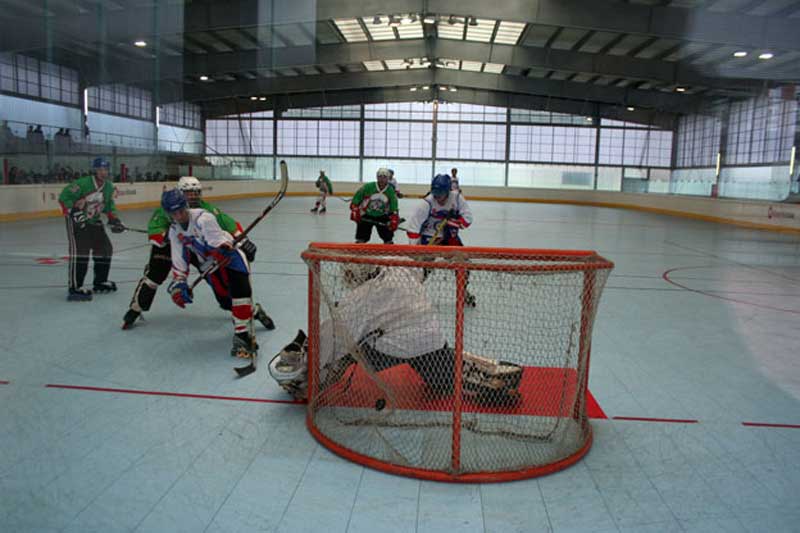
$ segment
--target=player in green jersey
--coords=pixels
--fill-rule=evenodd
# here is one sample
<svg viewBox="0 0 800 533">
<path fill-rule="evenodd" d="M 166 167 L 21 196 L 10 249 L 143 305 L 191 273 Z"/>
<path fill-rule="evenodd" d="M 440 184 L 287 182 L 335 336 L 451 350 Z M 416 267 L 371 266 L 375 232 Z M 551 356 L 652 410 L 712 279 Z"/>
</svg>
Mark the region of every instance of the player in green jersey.
<svg viewBox="0 0 800 533">
<path fill-rule="evenodd" d="M 62 191 L 59 197 L 59 202 L 66 220 L 69 249 L 69 265 L 68 274 L 69 280 L 68 301 L 90 301 L 93 293 L 104 293 L 116 291 L 116 284 L 108 279 L 113 251 L 113 247 L 103 227 L 101 214 L 107 215 L 109 227 L 113 233 L 120 233 L 126 229 L 118 217 L 114 199 L 114 187 L 109 178 L 110 163 L 100 156 L 93 161 L 94 175 L 86 175 L 67 185 Z M 83 285 L 88 268 L 90 253 L 93 257 L 94 267 L 93 290 L 85 289 Z"/>
<path fill-rule="evenodd" d="M 389 183 L 390 173 L 387 168 L 380 168 L 376 175 L 376 182 L 367 183 L 358 190 L 351 201 L 351 218 L 357 225 L 355 239 L 356 243 L 366 243 L 371 239 L 372 228 L 376 227 L 379 235 L 385 244 L 393 244 L 393 236 L 399 224 L 398 202 L 395 190 Z"/>
</svg>

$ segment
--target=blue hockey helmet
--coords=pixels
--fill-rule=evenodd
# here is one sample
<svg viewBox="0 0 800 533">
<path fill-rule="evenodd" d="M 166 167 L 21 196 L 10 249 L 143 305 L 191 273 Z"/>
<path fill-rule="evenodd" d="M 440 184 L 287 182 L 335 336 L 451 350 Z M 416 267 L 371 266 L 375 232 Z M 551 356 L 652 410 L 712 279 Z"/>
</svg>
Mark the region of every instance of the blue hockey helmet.
<svg viewBox="0 0 800 533">
<path fill-rule="evenodd" d="M 165 212 L 170 215 L 184 209 L 188 208 L 188 204 L 184 194 L 180 189 L 171 189 L 163 192 L 161 200 L 161 205 Z"/>
<path fill-rule="evenodd" d="M 449 175 L 445 174 L 437 174 L 433 179 L 431 186 L 431 191 L 434 197 L 440 197 L 449 195 L 451 188 L 451 179 Z"/>
<path fill-rule="evenodd" d="M 92 164 L 92 168 L 95 169 L 101 168 L 110 169 L 110 163 L 105 158 L 101 157 L 98 157 L 93 160 Z"/>
</svg>

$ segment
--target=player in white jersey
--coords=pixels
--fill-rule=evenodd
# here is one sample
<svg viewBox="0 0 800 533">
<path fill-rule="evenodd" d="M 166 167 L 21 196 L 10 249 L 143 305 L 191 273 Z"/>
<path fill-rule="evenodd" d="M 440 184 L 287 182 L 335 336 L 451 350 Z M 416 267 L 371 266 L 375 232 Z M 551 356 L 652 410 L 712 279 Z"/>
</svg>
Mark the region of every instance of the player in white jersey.
<svg viewBox="0 0 800 533">
<path fill-rule="evenodd" d="M 445 174 L 439 174 L 433 179 L 430 193 L 416 205 L 406 224 L 409 244 L 434 244 L 448 246 L 462 246 L 463 244 L 459 236 L 459 230 L 469 227 L 473 221 L 472 212 L 467 202 L 458 190 L 451 190 L 451 178 Z"/>
<path fill-rule="evenodd" d="M 253 307 L 249 265 L 243 252 L 234 247 L 234 240 L 231 234 L 222 229 L 214 215 L 202 209 L 190 209 L 182 191 L 174 189 L 163 192 L 161 205 L 173 221 L 168 234 L 171 245 L 172 274 L 173 279 L 168 288 L 174 303 L 182 308 L 192 302 L 192 292 L 187 281 L 192 254 L 201 262 L 201 271 L 206 271 L 218 264 L 217 270 L 205 277 L 216 293 L 227 293 L 230 299 L 230 305 L 234 326 L 232 356 L 253 358 L 258 351 L 252 328 Z"/>
<path fill-rule="evenodd" d="M 405 196 L 399 191 L 399 185 L 395 177 L 395 173 L 393 169 L 388 169 L 389 173 L 389 177 L 388 184 L 394 188 L 397 199 L 401 199 Z"/>
<path fill-rule="evenodd" d="M 451 173 L 450 177 L 451 181 L 451 190 L 453 190 L 457 191 L 461 193 L 462 191 L 460 187 L 459 180 L 458 176 L 457 175 L 458 169 L 454 167 L 454 168 L 451 169 Z"/>
<path fill-rule="evenodd" d="M 333 318 L 323 322 L 320 328 L 319 364 L 322 387 L 335 383 L 349 366 L 358 362 L 367 365 L 376 372 L 407 363 L 416 371 L 434 393 L 445 394 L 451 392 L 454 354 L 445 341 L 434 309 L 427 297 L 422 282 L 423 274 L 421 269 L 405 268 L 382 269 L 372 265 L 348 265 L 343 267 L 343 276 L 350 289 L 336 305 Z M 298 398 L 304 398 L 306 382 L 305 333 L 300 331 L 294 341 L 271 361 L 270 374 L 288 391 Z"/>
</svg>

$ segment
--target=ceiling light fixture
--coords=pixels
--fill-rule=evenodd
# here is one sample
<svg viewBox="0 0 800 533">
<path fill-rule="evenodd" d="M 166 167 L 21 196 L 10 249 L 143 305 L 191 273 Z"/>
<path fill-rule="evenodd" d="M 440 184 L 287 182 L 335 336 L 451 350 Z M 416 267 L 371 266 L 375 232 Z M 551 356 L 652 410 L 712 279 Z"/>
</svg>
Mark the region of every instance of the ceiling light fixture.
<svg viewBox="0 0 800 533">
<path fill-rule="evenodd" d="M 448 24 L 453 25 L 455 25 L 457 21 L 456 17 L 454 15 L 450 15 L 448 19 Z"/>
<path fill-rule="evenodd" d="M 423 24 L 434 24 L 436 23 L 436 19 L 437 18 L 432 15 L 425 15 L 422 20 Z"/>
<path fill-rule="evenodd" d="M 413 86 L 409 88 L 410 92 L 415 92 L 419 89 L 415 86 Z"/>
<path fill-rule="evenodd" d="M 735 57 L 740 58 L 746 57 L 748 54 L 748 52 L 746 51 L 737 51 L 733 53 L 734 58 Z"/>
<path fill-rule="evenodd" d="M 142 40 L 137 40 L 133 43 L 134 45 L 135 46 L 141 48 L 146 47 L 147 45 L 146 41 Z"/>
<path fill-rule="evenodd" d="M 635 111 L 635 108 L 633 106 L 629 106 L 626 108 L 628 112 L 629 110 L 630 112 Z"/>
<path fill-rule="evenodd" d="M 770 52 L 766 52 L 761 54 L 758 56 L 759 59 L 764 60 L 772 59 L 774 56 L 774 54 Z"/>
<path fill-rule="evenodd" d="M 425 86 L 422 86 L 422 90 L 428 90 L 431 88 L 427 85 L 423 85 Z"/>
<path fill-rule="evenodd" d="M 403 15 L 400 22 L 403 24 L 410 24 L 412 21 L 411 16 L 409 15 Z"/>
<path fill-rule="evenodd" d="M 593 120 L 593 118 L 591 117 L 586 117 L 586 121 L 588 122 L 592 122 Z"/>
<path fill-rule="evenodd" d="M 680 92 L 681 93 L 686 92 L 686 88 L 684 87 L 676 87 L 675 90 L 676 92 Z"/>
<path fill-rule="evenodd" d="M 251 101 L 255 101 L 259 99 L 258 98 L 257 96 L 251 96 L 250 99 Z"/>
<path fill-rule="evenodd" d="M 205 75 L 202 75 L 199 77 L 200 81 L 209 81 L 209 77 Z"/>
<path fill-rule="evenodd" d="M 446 86 L 440 86 L 439 88 L 443 91 L 447 91 L 448 89 L 448 87 Z"/>
<path fill-rule="evenodd" d="M 381 18 L 381 16 L 377 15 L 375 15 L 373 19 L 373 24 L 375 25 L 379 25 L 382 23 Z"/>
<path fill-rule="evenodd" d="M 259 96 L 259 101 L 266 101 L 267 99 L 267 97 L 265 96 L 261 96 L 260 98 Z"/>
<path fill-rule="evenodd" d="M 450 92 L 457 92 L 457 88 L 453 86 L 452 85 L 449 89 Z"/>
<path fill-rule="evenodd" d="M 476 18 L 477 17 L 472 16 L 470 17 L 469 18 L 469 25 L 472 26 L 478 26 L 478 22 Z"/>
<path fill-rule="evenodd" d="M 400 26 L 401 23 L 399 19 L 395 18 L 395 16 L 391 15 L 389 17 L 389 21 L 388 25 L 391 27 L 396 27 Z"/>
</svg>

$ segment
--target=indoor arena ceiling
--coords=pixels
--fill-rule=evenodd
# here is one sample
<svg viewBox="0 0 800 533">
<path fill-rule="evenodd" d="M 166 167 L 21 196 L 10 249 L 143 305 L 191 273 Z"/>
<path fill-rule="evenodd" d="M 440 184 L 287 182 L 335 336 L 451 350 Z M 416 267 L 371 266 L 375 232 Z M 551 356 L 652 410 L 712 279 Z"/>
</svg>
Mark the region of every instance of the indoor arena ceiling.
<svg viewBox="0 0 800 533">
<path fill-rule="evenodd" d="M 607 115 L 617 110 L 640 113 L 639 119 L 694 111 L 707 103 L 754 94 L 779 84 L 800 81 L 800 2 L 783 0 L 507 0 L 393 0 L 371 1 L 248 0 L 161 2 L 128 0 L 0 0 L 2 14 L 1 51 L 26 54 L 78 69 L 86 84 L 126 83 L 152 89 L 158 102 L 189 101 L 203 105 L 207 116 L 268 108 L 434 99 L 549 109 L 556 111 Z"/>
</svg>

